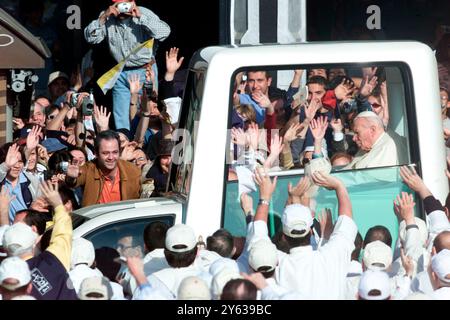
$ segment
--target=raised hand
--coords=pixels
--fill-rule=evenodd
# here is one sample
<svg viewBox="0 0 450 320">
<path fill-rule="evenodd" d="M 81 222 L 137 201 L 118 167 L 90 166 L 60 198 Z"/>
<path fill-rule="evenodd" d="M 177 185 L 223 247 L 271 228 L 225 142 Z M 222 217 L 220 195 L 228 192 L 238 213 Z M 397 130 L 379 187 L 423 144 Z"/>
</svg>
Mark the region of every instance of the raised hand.
<svg viewBox="0 0 450 320">
<path fill-rule="evenodd" d="M 266 278 L 259 272 L 256 272 L 251 274 L 241 273 L 244 279 L 248 280 L 254 284 L 258 290 L 261 290 L 268 286 Z"/>
<path fill-rule="evenodd" d="M 291 124 L 284 134 L 283 140 L 286 142 L 290 142 L 300 137 L 301 137 L 301 133 L 303 129 L 303 125 L 299 123 L 295 123 Z"/>
<path fill-rule="evenodd" d="M 16 196 L 10 194 L 7 187 L 6 186 L 2 186 L 1 188 L 0 195 L 0 208 L 4 208 L 8 207 L 8 209 L 10 204 L 16 197 Z"/>
<path fill-rule="evenodd" d="M 419 176 L 413 167 L 406 166 L 402 166 L 401 168 L 400 166 L 400 175 L 404 183 L 411 189 L 416 192 L 420 193 L 422 198 L 423 198 L 423 193 L 427 191 L 428 190 L 422 179 Z"/>
<path fill-rule="evenodd" d="M 24 121 L 20 118 L 13 118 L 12 122 L 13 122 L 15 129 L 20 130 L 25 127 L 25 125 Z"/>
<path fill-rule="evenodd" d="M 235 144 L 242 146 L 246 146 L 247 144 L 247 136 L 243 129 L 241 128 L 234 128 L 234 126 L 231 130 L 231 141 Z"/>
<path fill-rule="evenodd" d="M 130 142 L 124 147 L 120 156 L 120 159 L 128 161 L 134 160 L 135 156 L 134 150 L 135 151 L 137 144 L 137 143 L 133 141 L 134 142 Z"/>
<path fill-rule="evenodd" d="M 128 81 L 130 89 L 130 93 L 133 95 L 134 94 L 138 94 L 140 90 L 141 90 L 143 86 L 143 82 L 140 81 L 140 75 L 137 73 L 133 73 L 128 76 Z"/>
<path fill-rule="evenodd" d="M 324 208 L 319 214 L 317 218 L 318 222 L 319 221 L 322 238 L 328 240 L 330 237 L 332 233 L 334 226 L 332 219 L 331 210 L 327 208 Z"/>
<path fill-rule="evenodd" d="M 319 171 L 315 171 L 311 176 L 313 181 L 316 185 L 324 187 L 329 190 L 336 190 L 342 183 L 339 179 L 334 177 L 331 175 L 323 173 Z"/>
<path fill-rule="evenodd" d="M 247 133 L 246 131 L 249 141 L 250 148 L 251 148 L 256 151 L 258 148 L 259 138 L 259 134 L 260 134 L 258 125 L 255 123 L 250 123 L 248 128 Z"/>
<path fill-rule="evenodd" d="M 335 95 L 338 100 L 343 100 L 353 92 L 354 86 L 353 82 L 349 79 L 343 79 L 342 81 L 334 90 Z"/>
<path fill-rule="evenodd" d="M 343 132 L 344 128 L 342 124 L 342 122 L 340 118 L 333 118 L 331 122 L 330 121 L 330 125 L 333 130 L 333 132 L 337 133 L 338 132 Z"/>
<path fill-rule="evenodd" d="M 273 193 L 275 190 L 277 182 L 277 177 L 274 177 L 273 182 L 263 168 L 257 168 L 254 175 L 254 179 L 255 183 L 259 186 L 259 190 L 260 198 L 268 201 L 271 197 Z"/>
<path fill-rule="evenodd" d="M 313 136 L 316 141 L 322 140 L 326 132 L 328 126 L 328 122 L 326 117 L 320 117 L 316 119 L 312 119 L 310 125 L 310 129 Z"/>
<path fill-rule="evenodd" d="M 40 136 L 42 129 L 40 126 L 33 126 L 32 130 L 29 133 L 26 140 L 26 144 L 27 150 L 31 151 L 35 149 L 39 143 Z"/>
<path fill-rule="evenodd" d="M 405 220 L 406 225 L 407 224 L 415 224 L 414 213 L 414 208 L 415 204 L 413 195 L 402 191 L 401 196 L 397 195 L 396 199 L 397 201 L 394 200 L 394 208 L 400 220 Z"/>
<path fill-rule="evenodd" d="M 270 154 L 267 158 L 264 163 L 264 167 L 268 170 L 274 166 L 274 165 L 278 164 L 279 156 L 284 146 L 283 142 L 283 138 L 277 135 L 274 135 L 271 137 Z"/>
<path fill-rule="evenodd" d="M 322 103 L 320 99 L 316 98 L 315 99 L 311 99 L 310 103 L 306 106 L 304 107 L 306 118 L 306 119 L 311 120 L 313 119 L 317 111 L 318 110 L 319 110 L 322 105 Z"/>
<path fill-rule="evenodd" d="M 37 147 L 37 154 L 40 160 L 41 160 L 46 163 L 48 162 L 49 158 L 49 156 L 46 148 L 43 146 L 39 144 Z"/>
<path fill-rule="evenodd" d="M 58 191 L 58 184 L 53 184 L 49 181 L 43 181 L 41 184 L 41 189 L 42 193 L 45 198 L 54 209 L 58 206 L 63 204 L 61 197 Z"/>
<path fill-rule="evenodd" d="M 362 86 L 360 90 L 360 95 L 366 97 L 370 96 L 370 95 L 377 84 L 377 78 L 378 77 L 374 76 L 370 78 L 370 81 L 368 76 L 366 76 L 364 80 L 364 84 Z"/>
<path fill-rule="evenodd" d="M 175 73 L 181 66 L 184 60 L 184 57 L 181 57 L 178 61 L 178 58 L 179 48 L 174 47 L 167 51 L 166 52 L 166 72 L 170 74 L 175 74 Z"/>
<path fill-rule="evenodd" d="M 304 195 L 311 185 L 311 182 L 309 178 L 305 176 L 306 177 L 301 178 L 295 187 L 294 188 L 290 182 L 289 181 L 288 188 L 288 193 L 290 197 L 295 198 L 300 198 Z"/>
<path fill-rule="evenodd" d="M 21 158 L 21 153 L 20 155 L 19 146 L 16 144 L 12 144 L 8 149 L 8 151 L 4 162 L 9 169 L 13 167 L 18 163 Z"/>
<path fill-rule="evenodd" d="M 109 120 L 112 112 L 108 112 L 106 107 L 100 106 L 100 109 L 99 107 L 95 105 L 94 108 L 94 118 L 100 130 L 100 131 L 104 131 L 108 130 L 109 124 Z"/>
<path fill-rule="evenodd" d="M 252 98 L 257 102 L 260 107 L 265 108 L 270 108 L 272 105 L 268 96 L 267 96 L 260 91 L 258 90 L 257 90 L 252 93 Z"/>
</svg>

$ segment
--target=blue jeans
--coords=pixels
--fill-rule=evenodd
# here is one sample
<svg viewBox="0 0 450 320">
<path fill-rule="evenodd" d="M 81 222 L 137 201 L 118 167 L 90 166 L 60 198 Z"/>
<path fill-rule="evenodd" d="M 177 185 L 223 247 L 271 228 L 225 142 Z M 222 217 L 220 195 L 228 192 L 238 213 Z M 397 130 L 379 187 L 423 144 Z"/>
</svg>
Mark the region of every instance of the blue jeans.
<svg viewBox="0 0 450 320">
<path fill-rule="evenodd" d="M 145 69 L 141 69 L 127 70 L 122 71 L 120 75 L 112 89 L 113 107 L 113 113 L 116 130 L 123 128 L 130 130 L 130 121 L 129 117 L 130 107 L 130 102 L 131 96 L 129 88 L 128 77 L 133 74 L 139 74 L 141 83 L 145 82 Z M 157 69 L 156 64 L 153 64 L 153 69 L 155 73 L 155 79 L 157 79 Z M 155 85 L 157 90 L 157 83 L 153 85 Z M 142 93 L 142 89 L 139 93 L 141 95 Z"/>
</svg>

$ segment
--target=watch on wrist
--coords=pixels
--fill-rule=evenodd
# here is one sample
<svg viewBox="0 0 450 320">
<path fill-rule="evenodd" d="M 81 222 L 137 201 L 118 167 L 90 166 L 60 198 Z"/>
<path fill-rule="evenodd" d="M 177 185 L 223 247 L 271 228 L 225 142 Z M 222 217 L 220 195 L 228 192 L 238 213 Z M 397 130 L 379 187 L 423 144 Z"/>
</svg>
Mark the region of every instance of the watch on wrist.
<svg viewBox="0 0 450 320">
<path fill-rule="evenodd" d="M 271 203 L 267 200 L 263 199 L 259 199 L 259 200 L 258 204 L 261 205 L 261 204 L 268 205 Z"/>
</svg>

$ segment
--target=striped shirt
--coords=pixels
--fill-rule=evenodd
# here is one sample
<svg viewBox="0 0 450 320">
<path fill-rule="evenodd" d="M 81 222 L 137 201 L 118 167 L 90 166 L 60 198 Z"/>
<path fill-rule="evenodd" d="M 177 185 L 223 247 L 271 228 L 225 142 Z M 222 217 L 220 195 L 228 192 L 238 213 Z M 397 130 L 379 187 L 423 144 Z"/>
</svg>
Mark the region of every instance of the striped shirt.
<svg viewBox="0 0 450 320">
<path fill-rule="evenodd" d="M 135 48 L 140 44 L 152 38 L 162 41 L 168 37 L 171 31 L 169 25 L 163 21 L 155 14 L 151 10 L 138 6 L 141 13 L 141 18 L 133 17 L 122 20 L 114 17 L 109 17 L 104 24 L 101 24 L 99 19 L 93 21 L 85 28 L 84 33 L 86 41 L 92 44 L 97 44 L 103 41 L 107 37 L 109 47 L 111 54 L 118 63 L 122 60 Z M 125 65 L 128 67 L 134 67 L 141 66 L 148 63 L 151 59 L 153 55 L 152 50 L 145 48 L 130 56 Z M 104 13 L 103 11 L 100 16 Z"/>
</svg>

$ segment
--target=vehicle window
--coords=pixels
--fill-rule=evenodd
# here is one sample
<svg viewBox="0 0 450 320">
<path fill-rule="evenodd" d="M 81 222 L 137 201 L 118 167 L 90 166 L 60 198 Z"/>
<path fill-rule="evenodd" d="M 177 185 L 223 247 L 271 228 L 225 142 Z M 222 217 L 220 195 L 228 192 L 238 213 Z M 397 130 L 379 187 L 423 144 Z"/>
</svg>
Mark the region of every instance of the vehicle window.
<svg viewBox="0 0 450 320">
<path fill-rule="evenodd" d="M 225 168 L 228 178 L 225 182 L 225 204 L 223 208 L 223 226 L 236 235 L 246 235 L 245 218 L 238 198 L 243 191 L 252 197 L 254 211 L 259 199 L 250 173 L 257 167 L 266 167 L 271 176 L 278 176 L 277 189 L 271 202 L 269 227 L 272 236 L 280 226 L 280 219 L 287 197 L 287 186 L 289 182 L 296 184 L 306 170 L 317 167 L 318 159 L 325 159 L 328 164 L 320 169 L 334 174 L 346 184 L 352 201 L 355 220 L 363 238 L 368 228 L 379 224 L 389 228 L 395 240 L 398 232 L 398 222 L 393 210 L 393 200 L 402 191 L 409 191 L 401 181 L 399 174 L 399 165 L 415 163 L 420 166 L 418 146 L 409 142 L 417 139 L 414 99 L 409 89 L 411 85 L 408 66 L 401 64 L 373 64 L 367 65 L 355 64 L 293 67 L 289 69 L 270 67 L 262 69 L 249 68 L 237 70 L 233 78 L 230 95 L 229 128 Z M 335 193 L 320 188 L 312 198 L 312 207 L 316 214 L 324 208 L 330 208 L 335 220 L 338 214 Z M 281 69 L 291 75 L 289 82 L 277 77 Z M 418 200 L 415 213 L 419 214 Z"/>
<path fill-rule="evenodd" d="M 160 221 L 172 226 L 174 223 L 174 215 L 165 215 L 163 216 L 158 216 L 142 218 L 138 218 L 131 220 L 124 220 L 115 222 L 101 227 L 87 234 L 83 237 L 91 241 L 96 249 L 102 247 L 108 247 L 115 248 L 120 253 L 129 248 L 133 248 L 144 253 L 143 232 L 146 226 L 151 223 L 156 221 Z"/>
<path fill-rule="evenodd" d="M 203 94 L 204 84 L 204 79 L 205 75 L 203 71 L 190 70 L 188 76 L 185 93 L 183 100 L 182 112 L 180 116 L 179 127 L 173 134 L 174 138 L 177 142 L 177 146 L 174 148 L 170 181 L 172 190 L 182 195 L 187 196 L 189 192 L 190 181 L 192 170 L 192 165 L 194 158 L 195 143 L 197 136 L 197 125 L 200 118 L 201 108 L 201 99 Z"/>
</svg>

